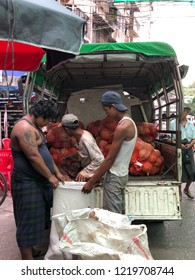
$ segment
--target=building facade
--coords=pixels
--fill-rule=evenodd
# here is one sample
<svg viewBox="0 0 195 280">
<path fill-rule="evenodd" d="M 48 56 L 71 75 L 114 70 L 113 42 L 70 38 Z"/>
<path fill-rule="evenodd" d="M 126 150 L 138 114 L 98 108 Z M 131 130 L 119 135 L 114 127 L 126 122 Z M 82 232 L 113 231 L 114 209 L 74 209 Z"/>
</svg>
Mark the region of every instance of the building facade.
<svg viewBox="0 0 195 280">
<path fill-rule="evenodd" d="M 114 1 L 100 0 L 58 0 L 59 3 L 65 6 L 79 16 L 86 20 L 85 33 L 84 41 L 89 43 L 112 42 L 131 42 L 136 40 L 139 36 L 139 30 L 140 26 L 137 17 L 141 10 L 135 2 L 133 3 L 115 3 Z"/>
</svg>

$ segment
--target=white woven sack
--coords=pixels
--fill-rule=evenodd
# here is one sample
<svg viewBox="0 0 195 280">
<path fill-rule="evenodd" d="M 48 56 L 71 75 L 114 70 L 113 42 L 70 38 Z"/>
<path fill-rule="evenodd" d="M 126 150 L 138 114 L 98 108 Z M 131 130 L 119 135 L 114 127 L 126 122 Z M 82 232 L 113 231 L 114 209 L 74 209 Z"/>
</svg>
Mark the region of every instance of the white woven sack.
<svg viewBox="0 0 195 280">
<path fill-rule="evenodd" d="M 81 209 L 81 214 L 79 218 L 79 210 L 73 211 L 67 215 L 67 218 L 71 219 L 64 228 L 63 235 L 59 243 L 60 245 L 60 250 L 64 253 L 70 253 L 78 256 L 82 259 L 89 260 L 101 259 L 112 260 L 127 259 L 128 254 L 132 260 L 132 255 L 138 259 L 152 259 L 152 257 L 148 247 L 147 230 L 146 226 L 142 224 L 140 225 L 132 225 L 127 220 L 125 216 L 107 211 L 108 210 L 98 209 Z M 106 215 L 106 220 L 101 218 Z M 115 216 L 115 223 L 113 217 Z M 109 214 L 111 218 L 109 219 Z"/>
<path fill-rule="evenodd" d="M 52 213 L 52 220 L 50 238 L 50 242 L 48 250 L 45 256 L 45 259 L 53 260 L 72 259 L 72 254 L 63 254 L 59 249 L 59 241 L 63 231 L 64 227 L 68 221 L 65 215 L 71 210 L 78 209 L 90 207 L 94 208 L 94 191 L 87 195 L 81 192 L 84 182 L 65 182 L 64 184 L 60 183 L 59 187 L 54 190 L 53 206 Z M 55 220 L 58 225 L 56 229 Z"/>
</svg>

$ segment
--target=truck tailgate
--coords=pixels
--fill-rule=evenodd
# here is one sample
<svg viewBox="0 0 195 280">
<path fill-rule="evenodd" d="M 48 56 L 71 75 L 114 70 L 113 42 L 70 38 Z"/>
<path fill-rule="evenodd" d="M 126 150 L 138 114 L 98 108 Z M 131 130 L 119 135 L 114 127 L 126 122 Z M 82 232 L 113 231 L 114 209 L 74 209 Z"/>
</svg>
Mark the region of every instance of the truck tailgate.
<svg viewBox="0 0 195 280">
<path fill-rule="evenodd" d="M 144 181 L 136 182 L 135 181 L 128 184 L 125 188 L 125 214 L 129 215 L 135 220 L 181 220 L 180 198 L 179 195 L 179 186 L 167 181 L 164 185 L 157 182 L 142 182 Z M 100 187 L 94 189 L 95 191 L 95 203 L 97 208 L 102 208 L 103 202 L 103 189 Z"/>
</svg>

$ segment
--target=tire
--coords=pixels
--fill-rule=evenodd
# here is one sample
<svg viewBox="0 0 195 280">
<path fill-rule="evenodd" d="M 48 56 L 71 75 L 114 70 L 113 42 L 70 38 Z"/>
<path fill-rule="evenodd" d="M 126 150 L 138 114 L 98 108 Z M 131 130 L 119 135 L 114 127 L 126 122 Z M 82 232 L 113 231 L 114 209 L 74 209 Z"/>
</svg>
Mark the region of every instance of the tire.
<svg viewBox="0 0 195 280">
<path fill-rule="evenodd" d="M 7 182 L 3 174 L 0 172 L 0 205 L 2 205 L 7 195 L 8 185 L 7 187 Z"/>
</svg>

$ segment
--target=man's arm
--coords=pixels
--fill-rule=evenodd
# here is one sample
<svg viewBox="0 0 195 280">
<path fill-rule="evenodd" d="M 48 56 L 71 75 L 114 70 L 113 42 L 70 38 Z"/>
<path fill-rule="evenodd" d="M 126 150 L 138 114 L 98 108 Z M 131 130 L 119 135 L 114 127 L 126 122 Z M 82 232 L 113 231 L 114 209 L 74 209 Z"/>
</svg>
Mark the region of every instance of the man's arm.
<svg viewBox="0 0 195 280">
<path fill-rule="evenodd" d="M 20 148 L 24 153 L 35 170 L 48 180 L 51 184 L 52 183 L 56 188 L 58 184 L 58 179 L 54 176 L 46 165 L 38 150 L 38 146 L 37 143 L 35 130 L 27 125 L 23 125 L 23 127 L 18 127 L 17 130 L 17 135 L 15 135 L 18 141 Z"/>
<path fill-rule="evenodd" d="M 101 179 L 104 174 L 108 171 L 114 162 L 115 159 L 125 138 L 126 134 L 126 132 L 124 128 L 119 126 L 117 126 L 116 131 L 115 129 L 113 141 L 109 150 L 109 152 L 107 156 L 102 163 L 95 173 L 87 182 L 83 187 L 82 191 L 85 193 L 90 193 L 95 183 Z"/>
<path fill-rule="evenodd" d="M 104 157 L 92 135 L 91 137 L 89 137 L 83 141 L 83 148 L 86 154 L 88 154 L 88 156 L 90 160 L 89 164 L 85 167 L 78 173 L 76 177 L 76 181 L 85 181 L 91 177 L 92 176 L 103 161 L 104 159 Z"/>
<path fill-rule="evenodd" d="M 57 180 L 61 181 L 63 183 L 65 181 L 71 181 L 70 177 L 67 175 L 63 175 L 60 171 L 56 164 L 55 163 L 53 159 L 54 169 L 55 176 L 59 179 Z"/>
<path fill-rule="evenodd" d="M 195 143 L 195 128 L 193 124 L 191 123 L 189 123 L 192 134 L 191 136 L 192 138 L 190 142 L 191 143 L 189 143 L 186 145 L 185 146 L 186 149 L 190 149 L 194 147 Z"/>
</svg>

